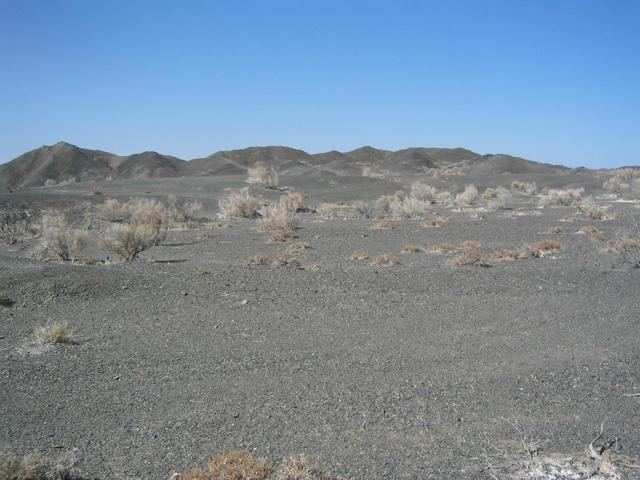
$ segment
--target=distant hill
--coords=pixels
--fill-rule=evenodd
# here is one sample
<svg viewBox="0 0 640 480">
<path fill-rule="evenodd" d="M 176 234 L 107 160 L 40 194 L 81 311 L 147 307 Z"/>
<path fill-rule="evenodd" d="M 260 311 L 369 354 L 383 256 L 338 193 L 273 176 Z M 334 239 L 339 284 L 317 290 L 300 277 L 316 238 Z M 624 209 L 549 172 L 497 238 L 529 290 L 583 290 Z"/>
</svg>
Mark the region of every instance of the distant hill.
<svg viewBox="0 0 640 480">
<path fill-rule="evenodd" d="M 64 182 L 78 182 L 111 178 L 154 178 L 163 177 L 244 174 L 249 167 L 259 162 L 275 166 L 283 174 L 316 171 L 339 175 L 360 175 L 365 168 L 400 175 L 410 175 L 438 169 L 455 167 L 471 175 L 499 175 L 505 173 L 551 173 L 570 170 L 562 166 L 546 164 L 502 154 L 481 155 L 463 148 L 409 148 L 397 151 L 382 150 L 367 146 L 347 152 L 332 151 L 318 154 L 310 154 L 301 150 L 282 146 L 252 147 L 242 149 L 217 152 L 209 156 L 188 161 L 151 151 L 125 156 L 121 156 L 102 151 L 86 149 L 64 142 L 49 146 L 44 146 L 26 153 L 0 167 L 0 189 L 5 190 L 58 184 Z"/>
</svg>

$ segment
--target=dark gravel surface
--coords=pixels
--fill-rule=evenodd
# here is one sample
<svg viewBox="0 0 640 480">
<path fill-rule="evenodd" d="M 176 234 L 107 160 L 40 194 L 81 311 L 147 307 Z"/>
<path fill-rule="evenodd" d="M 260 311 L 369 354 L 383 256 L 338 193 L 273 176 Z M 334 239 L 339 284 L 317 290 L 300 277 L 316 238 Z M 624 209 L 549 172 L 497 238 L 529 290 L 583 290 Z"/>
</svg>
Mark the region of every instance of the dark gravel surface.
<svg viewBox="0 0 640 480">
<path fill-rule="evenodd" d="M 20 453 L 37 450 L 48 455 L 75 454 L 81 472 L 103 479 L 167 479 L 171 472 L 201 463 L 217 451 L 244 447 L 276 460 L 291 452 L 306 452 L 344 478 L 488 478 L 483 453 L 490 444 L 517 445 L 519 435 L 508 422 L 514 419 L 549 452 L 582 452 L 606 418 L 605 434 L 619 437 L 625 454 L 640 455 L 640 398 L 624 395 L 640 391 L 640 273 L 617 256 L 603 253 L 603 243 L 573 233 L 580 225 L 597 225 L 609 240 L 625 228 L 623 220 L 558 222 L 571 208 L 539 210 L 521 201 L 515 219 L 491 212 L 486 220 L 450 211 L 451 225 L 441 229 L 426 229 L 407 219 L 388 231 L 372 230 L 373 220 L 321 220 L 318 215 L 302 214 L 300 240 L 308 240 L 313 248 L 298 256 L 302 261 L 320 263 L 319 271 L 246 266 L 246 257 L 257 253 L 274 254 L 284 245 L 266 243 L 251 221 L 226 223 L 214 229 L 211 238 L 199 239 L 200 230 L 172 231 L 164 244 L 145 253 L 139 262 L 88 266 L 46 263 L 26 258 L 24 245 L 0 248 L 0 290 L 16 303 L 0 309 L 0 445 Z M 426 253 L 400 255 L 401 265 L 380 269 L 348 258 L 353 250 L 364 249 L 370 254 L 399 253 L 403 245 L 478 240 L 483 251 L 524 246 L 542 238 L 559 238 L 565 247 L 555 255 L 512 262 L 493 262 L 491 268 L 449 266 L 450 256 Z M 77 345 L 43 348 L 32 345 L 33 329 L 50 321 L 68 321 L 81 340 Z M 566 230 L 560 235 L 541 234 L 554 225 Z M 635 205 L 618 204 L 619 211 L 635 211 Z M 206 265 L 209 275 L 197 272 Z"/>
</svg>

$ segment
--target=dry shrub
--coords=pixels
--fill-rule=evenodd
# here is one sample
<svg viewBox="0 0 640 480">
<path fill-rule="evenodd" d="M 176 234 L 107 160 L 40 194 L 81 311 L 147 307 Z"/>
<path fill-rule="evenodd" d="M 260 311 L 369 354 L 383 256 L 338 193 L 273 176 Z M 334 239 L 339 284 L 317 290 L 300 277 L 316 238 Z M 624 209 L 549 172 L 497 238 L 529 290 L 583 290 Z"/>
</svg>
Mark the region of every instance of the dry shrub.
<svg viewBox="0 0 640 480">
<path fill-rule="evenodd" d="M 456 195 L 455 199 L 455 203 L 458 208 L 468 207 L 477 203 L 479 196 L 477 188 L 472 184 L 466 186 L 464 191 Z"/>
<path fill-rule="evenodd" d="M 203 212 L 204 212 L 203 204 L 197 200 L 192 202 L 188 203 L 184 206 L 185 215 L 188 220 L 201 220 L 204 216 Z"/>
<path fill-rule="evenodd" d="M 475 247 L 465 248 L 460 255 L 453 258 L 452 263 L 453 265 L 458 267 L 467 266 L 485 266 L 487 260 L 485 256 L 479 249 Z"/>
<path fill-rule="evenodd" d="M 590 234 L 590 239 L 594 241 L 604 241 L 605 239 L 603 232 L 599 231 L 595 231 Z"/>
<path fill-rule="evenodd" d="M 399 258 L 394 255 L 383 254 L 373 258 L 369 265 L 373 267 L 386 267 L 395 266 L 400 264 Z"/>
<path fill-rule="evenodd" d="M 238 450 L 221 453 L 213 457 L 207 464 L 205 468 L 195 468 L 184 473 L 172 476 L 172 479 L 181 480 L 265 480 L 275 471 L 268 459 L 260 457 L 255 457 L 245 450 Z"/>
<path fill-rule="evenodd" d="M 625 198 L 631 199 L 636 198 L 640 198 L 640 169 L 636 168 L 622 168 L 614 171 L 614 175 L 603 184 L 604 188 Z"/>
<path fill-rule="evenodd" d="M 284 459 L 275 474 L 275 480 L 331 480 L 331 476 L 303 454 L 289 456 Z"/>
<path fill-rule="evenodd" d="M 76 260 L 85 244 L 87 235 L 86 229 L 72 229 L 65 216 L 61 211 L 52 211 L 54 212 L 43 215 L 40 226 L 40 233 L 41 237 L 40 242 L 41 255 L 46 258 L 55 257 L 64 262 L 72 262 Z"/>
<path fill-rule="evenodd" d="M 535 195 L 537 192 L 537 186 L 535 182 L 527 182 L 515 180 L 511 184 L 511 190 L 515 192 L 519 192 L 524 193 L 530 195 Z"/>
<path fill-rule="evenodd" d="M 94 196 L 97 196 L 102 195 L 102 192 L 97 185 L 92 185 L 89 190 L 89 193 Z"/>
<path fill-rule="evenodd" d="M 391 216 L 396 219 L 405 218 L 411 218 L 418 217 L 431 210 L 431 202 L 422 200 L 409 196 L 398 201 L 392 202 L 389 206 Z"/>
<path fill-rule="evenodd" d="M 76 343 L 76 339 L 67 322 L 59 322 L 49 323 L 49 322 L 44 326 L 36 328 L 35 332 L 35 336 L 38 341 L 43 344 L 72 344 Z"/>
<path fill-rule="evenodd" d="M 548 229 L 545 233 L 548 234 L 561 234 L 563 233 L 563 229 L 561 227 L 557 226 L 556 227 L 552 227 Z"/>
<path fill-rule="evenodd" d="M 130 213 L 128 208 L 128 204 L 122 203 L 118 200 L 113 198 L 107 198 L 104 202 L 96 207 L 97 215 L 98 217 L 107 222 L 114 223 L 119 223 L 124 221 L 129 218 Z"/>
<path fill-rule="evenodd" d="M 272 259 L 268 256 L 263 254 L 257 254 L 252 256 L 247 259 L 247 265 L 265 266 L 270 264 Z"/>
<path fill-rule="evenodd" d="M 408 244 L 403 246 L 401 253 L 404 254 L 411 254 L 418 253 L 422 251 L 422 248 L 416 245 L 412 244 Z"/>
<path fill-rule="evenodd" d="M 258 197 L 250 194 L 248 189 L 246 188 L 241 190 L 229 193 L 227 196 L 219 201 L 219 206 L 221 214 L 226 218 L 254 218 L 258 217 L 258 212 L 262 204 L 262 200 Z"/>
<path fill-rule="evenodd" d="M 250 184 L 254 184 L 269 188 L 277 187 L 279 183 L 279 177 L 278 173 L 274 167 L 268 166 L 261 162 L 257 162 L 253 167 L 249 167 L 247 171 L 248 179 L 245 181 Z"/>
<path fill-rule="evenodd" d="M 505 249 L 496 251 L 491 254 L 491 258 L 498 261 L 523 260 L 528 258 L 528 255 L 526 251 L 519 249 Z"/>
<path fill-rule="evenodd" d="M 290 244 L 283 252 L 290 255 L 294 255 L 299 254 L 305 251 L 306 250 L 311 248 L 311 246 L 310 242 L 306 241 L 301 241 L 303 242 L 298 242 Z"/>
<path fill-rule="evenodd" d="M 204 275 L 206 274 L 210 274 L 210 271 L 208 266 L 200 266 L 197 268 L 197 272 Z"/>
<path fill-rule="evenodd" d="M 393 229 L 394 226 L 394 222 L 388 219 L 379 219 L 374 226 L 374 229 L 381 230 L 389 230 Z"/>
<path fill-rule="evenodd" d="M 283 227 L 278 229 L 268 238 L 267 243 L 273 243 L 284 242 L 288 241 L 292 239 L 298 238 L 298 236 L 293 229 L 287 227 Z"/>
<path fill-rule="evenodd" d="M 276 255 L 273 260 L 272 265 L 276 267 L 285 267 L 302 268 L 302 264 L 297 258 L 292 255 L 285 252 L 281 252 Z"/>
<path fill-rule="evenodd" d="M 50 459 L 46 459 L 38 455 L 32 455 L 21 458 L 2 455 L 0 458 L 0 479 L 5 480 L 83 480 L 83 477 L 76 473 L 72 468 L 74 462 L 72 458 L 65 461 L 54 461 Z"/>
<path fill-rule="evenodd" d="M 448 225 L 450 221 L 448 217 L 441 217 L 437 218 L 431 219 L 424 220 L 424 221 L 420 223 L 420 226 L 425 227 L 435 227 L 440 228 Z"/>
<path fill-rule="evenodd" d="M 595 232 L 598 232 L 599 230 L 598 228 L 593 226 L 588 225 L 586 226 L 582 226 L 577 229 L 576 233 L 579 234 L 591 234 Z"/>
<path fill-rule="evenodd" d="M 369 218 L 373 216 L 374 212 L 374 206 L 362 201 L 358 201 L 353 204 L 353 208 L 358 215 L 365 218 Z"/>
<path fill-rule="evenodd" d="M 111 225 L 100 241 L 102 247 L 109 251 L 118 255 L 127 261 L 136 260 L 140 253 L 152 247 L 160 244 L 166 237 L 168 227 L 165 208 L 164 204 L 152 199 L 133 199 L 126 204 L 130 217 L 123 223 Z"/>
<path fill-rule="evenodd" d="M 472 248 L 477 248 L 481 245 L 478 241 L 472 240 L 465 240 L 460 243 L 460 247 L 461 249 Z"/>
<path fill-rule="evenodd" d="M 511 193 L 506 188 L 502 187 L 492 188 L 487 188 L 483 194 L 483 199 L 487 200 L 487 206 L 489 210 L 496 210 L 506 208 L 508 203 L 511 201 L 512 197 Z"/>
<path fill-rule="evenodd" d="M 594 199 L 590 196 L 589 196 L 580 201 L 578 205 L 578 209 L 585 215 L 592 219 L 597 220 L 602 220 L 608 218 L 607 213 L 607 208 L 598 206 Z"/>
<path fill-rule="evenodd" d="M 259 229 L 262 231 L 278 228 L 294 228 L 296 224 L 296 208 L 290 204 L 285 196 L 282 196 L 280 200 L 277 204 L 268 204 L 259 209 L 260 223 Z"/>
<path fill-rule="evenodd" d="M 546 239 L 534 242 L 530 247 L 531 252 L 535 257 L 540 257 L 554 251 L 558 250 L 562 248 L 562 244 L 559 240 Z"/>
<path fill-rule="evenodd" d="M 404 192 L 397 192 L 392 195 L 382 195 L 376 200 L 376 204 L 383 210 L 383 212 L 387 213 L 391 212 L 391 205 L 395 203 L 400 202 L 404 197 Z"/>
<path fill-rule="evenodd" d="M 300 192 L 289 192 L 280 197 L 279 204 L 284 204 L 289 211 L 296 212 L 308 212 L 313 210 L 308 203 L 309 195 L 308 193 Z"/>
<path fill-rule="evenodd" d="M 440 244 L 432 245 L 427 248 L 427 250 L 431 252 L 445 254 L 453 252 L 457 250 L 458 250 L 458 246 L 455 245 L 450 243 L 442 243 Z"/>
<path fill-rule="evenodd" d="M 541 196 L 539 201 L 541 206 L 545 207 L 552 206 L 550 207 L 559 206 L 572 206 L 577 205 L 581 202 L 584 195 L 584 188 L 578 188 L 576 189 L 567 189 L 563 190 L 559 189 L 549 189 L 546 195 Z"/>
<path fill-rule="evenodd" d="M 357 250 L 352 253 L 350 257 L 352 261 L 353 260 L 361 261 L 364 260 L 369 259 L 369 255 L 366 251 L 362 250 Z"/>
</svg>

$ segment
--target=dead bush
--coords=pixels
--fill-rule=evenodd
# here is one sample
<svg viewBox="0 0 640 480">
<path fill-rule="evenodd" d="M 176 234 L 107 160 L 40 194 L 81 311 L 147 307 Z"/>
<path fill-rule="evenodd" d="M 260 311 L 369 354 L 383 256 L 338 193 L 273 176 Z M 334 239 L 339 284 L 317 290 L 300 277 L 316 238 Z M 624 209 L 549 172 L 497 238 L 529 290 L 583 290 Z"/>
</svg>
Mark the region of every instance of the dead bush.
<svg viewBox="0 0 640 480">
<path fill-rule="evenodd" d="M 46 459 L 37 454 L 33 454 L 22 458 L 4 455 L 0 456 L 0 479 L 5 480 L 82 480 L 88 478 L 80 476 L 73 468 L 73 459 L 54 461 L 50 459 Z"/>
<path fill-rule="evenodd" d="M 167 233 L 167 224 L 166 213 L 164 204 L 152 199 L 133 199 L 126 204 L 130 217 L 123 223 L 111 225 L 100 241 L 101 246 L 107 250 L 118 255 L 127 261 L 136 260 L 140 253 L 160 244 L 165 238 Z"/>
<path fill-rule="evenodd" d="M 383 195 L 379 197 L 376 201 L 376 203 L 385 213 L 389 213 L 391 210 L 391 205 L 395 203 L 400 202 L 404 197 L 404 192 L 397 192 L 392 195 Z"/>
<path fill-rule="evenodd" d="M 298 235 L 294 232 L 296 231 L 287 227 L 283 227 L 279 228 L 268 238 L 267 243 L 271 243 L 284 242 L 294 239 L 298 238 Z"/>
<path fill-rule="evenodd" d="M 285 205 L 288 210 L 294 212 L 307 212 L 314 211 L 308 203 L 309 195 L 308 193 L 300 192 L 288 192 L 280 197 L 279 203 L 282 205 Z"/>
<path fill-rule="evenodd" d="M 221 453 L 213 457 L 207 464 L 206 468 L 195 468 L 186 472 L 170 477 L 175 480 L 266 480 L 274 471 L 273 465 L 265 458 L 252 456 L 250 453 L 244 450 L 238 450 Z"/>
<path fill-rule="evenodd" d="M 259 228 L 263 231 L 279 228 L 294 228 L 296 224 L 296 210 L 283 195 L 277 204 L 267 204 L 260 208 L 259 212 L 260 220 L 260 224 Z"/>
<path fill-rule="evenodd" d="M 365 202 L 361 201 L 358 201 L 353 204 L 353 208 L 359 216 L 366 218 L 370 218 L 374 215 L 374 210 L 373 206 Z"/>
<path fill-rule="evenodd" d="M 45 326 L 39 327 L 34 331 L 37 341 L 43 344 L 72 344 L 76 343 L 76 338 L 73 332 L 70 328 L 67 322 L 55 322 L 51 323 L 47 323 Z"/>
<path fill-rule="evenodd" d="M 449 243 L 439 243 L 441 244 L 432 245 L 428 247 L 427 246 L 427 250 L 431 252 L 445 254 L 450 253 L 456 251 L 459 247 L 453 244 Z"/>
<path fill-rule="evenodd" d="M 636 168 L 622 168 L 614 171 L 613 176 L 603 183 L 604 188 L 625 198 L 631 199 L 636 198 L 640 198 L 640 169 Z"/>
<path fill-rule="evenodd" d="M 526 251 L 519 249 L 502 249 L 504 250 L 499 250 L 492 253 L 490 257 L 495 260 L 501 261 L 520 260 L 528 259 L 528 255 Z"/>
<path fill-rule="evenodd" d="M 298 242 L 290 244 L 283 252 L 289 255 L 294 255 L 302 253 L 306 250 L 311 248 L 311 246 L 310 242 L 306 241 L 301 241 L 303 242 Z"/>
<path fill-rule="evenodd" d="M 258 197 L 250 194 L 247 188 L 241 190 L 232 192 L 219 201 L 219 208 L 223 217 L 228 218 L 257 218 L 259 210 L 262 205 L 262 200 Z"/>
<path fill-rule="evenodd" d="M 268 265 L 271 263 L 271 259 L 269 256 L 262 254 L 257 254 L 252 256 L 247 259 L 247 264 L 250 265 L 263 266 Z"/>
<path fill-rule="evenodd" d="M 97 196 L 102 195 L 102 192 L 98 186 L 94 185 L 92 185 L 89 190 L 89 193 L 94 196 Z"/>
<path fill-rule="evenodd" d="M 467 266 L 485 266 L 487 260 L 483 253 L 477 248 L 471 247 L 463 250 L 461 254 L 453 258 L 452 262 L 454 266 L 460 267 Z"/>
<path fill-rule="evenodd" d="M 276 255 L 273 260 L 272 265 L 276 267 L 285 267 L 302 268 L 302 264 L 297 258 L 292 255 L 285 252 L 281 252 Z"/>
<path fill-rule="evenodd" d="M 331 480 L 331 476 L 325 471 L 313 462 L 306 456 L 302 454 L 290 456 L 284 459 L 277 470 L 275 476 L 275 480 Z"/>
<path fill-rule="evenodd" d="M 594 199 L 590 195 L 580 201 L 577 206 L 580 211 L 586 216 L 594 220 L 602 220 L 607 218 L 607 208 L 605 207 L 598 206 Z"/>
<path fill-rule="evenodd" d="M 468 207 L 473 205 L 477 203 L 479 197 L 477 188 L 472 184 L 468 184 L 463 192 L 456 195 L 455 199 L 455 203 L 458 208 Z"/>
<path fill-rule="evenodd" d="M 449 223 L 449 218 L 447 217 L 439 217 L 437 218 L 424 220 L 424 221 L 420 223 L 420 226 L 425 227 L 433 227 L 440 228 L 448 225 Z"/>
<path fill-rule="evenodd" d="M 413 254 L 418 253 L 422 251 L 422 248 L 417 245 L 413 244 L 407 244 L 403 246 L 401 253 L 404 254 Z"/>
<path fill-rule="evenodd" d="M 373 258 L 369 265 L 373 267 L 386 267 L 395 266 L 400 264 L 399 258 L 395 255 L 383 254 Z"/>
<path fill-rule="evenodd" d="M 596 227 L 588 225 L 584 226 L 582 226 L 577 229 L 576 233 L 579 234 L 591 234 L 600 230 Z"/>
<path fill-rule="evenodd" d="M 112 198 L 107 198 L 104 202 L 96 207 L 97 215 L 100 219 L 110 223 L 119 223 L 128 219 L 130 214 L 128 207 L 128 204 L 122 204 L 119 200 Z"/>
<path fill-rule="evenodd" d="M 253 167 L 249 167 L 247 171 L 248 177 L 246 181 L 250 184 L 254 184 L 269 188 L 277 187 L 279 183 L 279 177 L 278 173 L 274 167 L 268 166 L 261 162 L 257 162 Z"/>
<path fill-rule="evenodd" d="M 350 257 L 352 261 L 353 260 L 361 261 L 364 260 L 369 259 L 369 255 L 366 251 L 362 250 L 357 250 L 352 253 Z"/>
<path fill-rule="evenodd" d="M 578 188 L 576 189 L 567 189 L 563 190 L 559 189 L 549 189 L 546 195 L 542 195 L 539 201 L 540 205 L 544 207 L 567 206 L 573 206 L 577 205 L 581 202 L 584 195 L 584 188 Z"/>
<path fill-rule="evenodd" d="M 76 260 L 80 254 L 86 242 L 87 233 L 85 229 L 75 229 L 71 227 L 63 213 L 59 211 L 53 211 L 42 216 L 40 228 L 40 253 L 45 258 L 56 258 L 64 262 L 72 262 Z"/>
<path fill-rule="evenodd" d="M 389 230 L 393 229 L 395 223 L 393 221 L 386 219 L 379 219 L 374 226 L 374 229 L 381 230 Z"/>
<path fill-rule="evenodd" d="M 460 247 L 458 247 L 462 249 L 469 248 L 477 248 L 481 245 L 478 241 L 472 240 L 465 240 L 460 243 Z"/>
<path fill-rule="evenodd" d="M 559 240 L 546 239 L 534 242 L 530 247 L 531 253 L 537 257 L 541 257 L 551 252 L 556 251 L 562 248 L 562 244 Z"/>
<path fill-rule="evenodd" d="M 535 195 L 537 192 L 537 186 L 535 182 L 527 182 L 515 180 L 511 184 L 511 190 L 515 192 L 519 192 L 524 193 L 530 195 Z"/>
<path fill-rule="evenodd" d="M 419 217 L 420 216 L 431 210 L 431 202 L 422 200 L 409 196 L 397 201 L 392 202 L 389 206 L 389 210 L 391 215 L 394 219 Z"/>
<path fill-rule="evenodd" d="M 483 194 L 483 199 L 487 200 L 487 208 L 490 210 L 495 210 L 502 209 L 506 208 L 508 204 L 512 198 L 511 193 L 506 188 L 502 187 L 493 188 L 488 187 Z"/>
<path fill-rule="evenodd" d="M 561 234 L 563 233 L 563 229 L 561 227 L 557 226 L 556 227 L 552 227 L 548 229 L 545 233 L 548 234 Z"/>
</svg>

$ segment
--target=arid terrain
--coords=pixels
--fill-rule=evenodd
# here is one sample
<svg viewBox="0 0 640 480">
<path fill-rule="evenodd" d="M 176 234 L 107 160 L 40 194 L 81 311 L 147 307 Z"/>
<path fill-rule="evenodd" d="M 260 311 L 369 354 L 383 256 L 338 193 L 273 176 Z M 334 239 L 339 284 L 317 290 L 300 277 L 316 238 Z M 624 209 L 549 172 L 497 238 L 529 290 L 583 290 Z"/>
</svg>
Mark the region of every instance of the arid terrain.
<svg viewBox="0 0 640 480">
<path fill-rule="evenodd" d="M 21 458 L 36 453 L 52 461 L 70 464 L 67 478 L 152 479 L 277 479 L 640 479 L 640 169 L 604 170 L 571 169 L 503 155 L 479 155 L 464 149 L 409 149 L 394 153 L 370 148 L 313 155 L 279 146 L 220 153 L 188 162 L 152 152 L 124 157 L 62 143 L 30 152 L 0 167 L 0 353 L 0 446 L 4 455 Z M 193 470 L 218 453 L 243 450 L 277 465 L 288 455 L 303 453 L 324 469 L 305 467 L 229 475 Z"/>
</svg>

